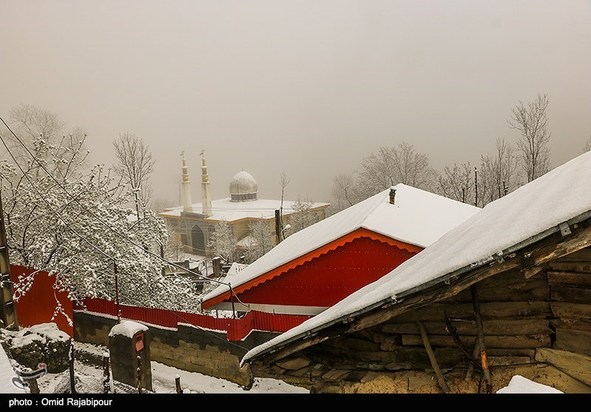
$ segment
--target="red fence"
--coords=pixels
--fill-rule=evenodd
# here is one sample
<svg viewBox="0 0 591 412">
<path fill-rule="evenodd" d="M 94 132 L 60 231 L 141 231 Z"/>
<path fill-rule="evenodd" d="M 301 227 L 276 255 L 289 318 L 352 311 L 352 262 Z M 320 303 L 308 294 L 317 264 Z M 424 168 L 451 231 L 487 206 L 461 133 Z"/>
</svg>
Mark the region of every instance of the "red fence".
<svg viewBox="0 0 591 412">
<path fill-rule="evenodd" d="M 253 330 L 273 332 L 284 332 L 300 324 L 309 318 L 308 316 L 275 314 L 253 311 L 238 319 L 228 318 L 218 318 L 198 314 L 167 310 L 124 305 L 120 305 L 121 317 L 166 327 L 177 327 L 177 323 L 184 323 L 208 329 L 226 332 L 228 341 L 239 341 L 243 339 Z M 37 271 L 17 265 L 11 265 L 11 276 L 14 283 L 18 282 L 20 278 L 24 280 L 31 280 L 30 289 L 16 301 L 17 317 L 21 326 L 30 326 L 41 323 L 50 322 L 55 322 L 61 330 L 73 337 L 73 303 L 69 300 L 67 292 L 56 290 L 54 286 L 54 278 L 44 271 Z M 102 299 L 86 299 L 85 303 L 87 311 L 116 316 L 115 302 Z"/>
<path fill-rule="evenodd" d="M 253 330 L 273 332 L 284 332 L 300 324 L 309 318 L 309 316 L 276 314 L 255 311 L 251 311 L 241 318 L 216 318 L 209 316 L 191 313 L 151 308 L 123 305 L 119 305 L 120 314 L 122 318 L 140 321 L 166 327 L 177 327 L 177 323 L 185 323 L 207 329 L 226 332 L 228 341 L 241 341 Z M 86 311 L 115 316 L 117 315 L 116 304 L 112 301 L 101 299 L 85 299 Z"/>
<path fill-rule="evenodd" d="M 64 291 L 60 291 L 54 288 L 55 278 L 45 271 L 38 271 L 17 265 L 11 265 L 11 276 L 12 280 L 16 285 L 21 279 L 26 283 L 30 282 L 30 287 L 24 295 L 20 296 L 16 295 L 17 299 L 16 304 L 17 319 L 20 325 L 25 327 L 48 322 L 55 322 L 61 330 L 73 337 L 73 327 L 72 323 L 73 307 L 72 303 L 68 297 L 68 293 Z"/>
</svg>

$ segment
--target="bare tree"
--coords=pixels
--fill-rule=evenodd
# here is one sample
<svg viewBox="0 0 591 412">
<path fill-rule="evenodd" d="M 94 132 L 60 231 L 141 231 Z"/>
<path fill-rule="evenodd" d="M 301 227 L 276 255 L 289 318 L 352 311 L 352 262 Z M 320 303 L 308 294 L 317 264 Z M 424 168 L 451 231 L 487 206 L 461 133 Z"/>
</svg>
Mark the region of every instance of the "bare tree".
<svg viewBox="0 0 591 412">
<path fill-rule="evenodd" d="M 315 211 L 312 209 L 314 202 L 310 200 L 303 200 L 299 197 L 298 200 L 292 205 L 293 213 L 289 215 L 289 235 L 293 234 L 319 221 L 319 218 Z"/>
<path fill-rule="evenodd" d="M 50 143 L 53 143 L 60 135 L 66 124 L 60 120 L 57 115 L 51 112 L 28 104 L 22 104 L 10 110 L 10 118 L 13 125 L 21 135 L 30 141 L 40 136 Z"/>
<path fill-rule="evenodd" d="M 44 109 L 29 105 L 22 104 L 10 110 L 10 127 L 17 137 L 6 130 L 7 144 L 17 159 L 29 162 L 32 155 L 36 160 L 32 164 L 36 178 L 40 178 L 40 174 L 45 167 L 56 179 L 64 181 L 70 178 L 76 178 L 77 175 L 86 164 L 88 152 L 85 147 L 86 133 L 82 128 L 74 128 L 68 134 L 64 134 L 65 123 L 59 119 L 57 115 Z"/>
<path fill-rule="evenodd" d="M 180 261 L 182 255 L 184 251 L 184 245 L 182 241 L 182 235 L 174 230 L 168 229 L 168 236 L 167 240 L 165 244 L 165 258 L 175 261 Z"/>
<path fill-rule="evenodd" d="M 439 176 L 438 181 L 437 192 L 443 196 L 459 201 L 470 204 L 474 204 L 474 167 L 469 162 L 458 165 L 454 163 L 453 166 L 446 166 L 444 169 L 443 174 Z"/>
<path fill-rule="evenodd" d="M 430 189 L 436 185 L 437 175 L 435 171 L 430 167 L 428 155 L 416 152 L 412 145 L 406 142 L 402 142 L 398 147 L 381 147 L 377 153 L 373 153 L 363 161 L 361 170 L 358 175 L 363 187 L 367 189 L 364 194 L 364 199 L 378 192 L 398 183 L 406 184 L 417 188 Z"/>
<path fill-rule="evenodd" d="M 280 226 L 282 230 L 282 236 L 283 234 L 283 206 L 284 202 L 285 190 L 290 181 L 285 171 L 283 171 L 280 176 L 281 188 L 280 212 Z"/>
<path fill-rule="evenodd" d="M 336 213 L 357 203 L 364 198 L 358 185 L 358 181 L 350 174 L 339 174 L 333 178 L 333 184 L 332 193 L 333 201 L 330 208 L 332 213 Z"/>
<path fill-rule="evenodd" d="M 511 118 L 508 122 L 511 128 L 518 130 L 521 134 L 520 138 L 517 143 L 520 154 L 521 167 L 525 173 L 528 183 L 546 173 L 550 168 L 549 157 L 550 151 L 548 146 L 551 134 L 549 130 L 549 119 L 546 111 L 549 104 L 549 99 L 545 93 L 544 95 L 538 95 L 536 99 L 526 105 L 522 102 L 512 110 L 512 114 Z"/>
<path fill-rule="evenodd" d="M 232 262 L 235 260 L 236 244 L 236 238 L 233 232 L 232 227 L 228 221 L 221 221 L 215 224 L 215 230 L 212 234 L 211 241 L 209 246 L 213 249 L 213 253 L 217 256 L 221 257 L 225 262 Z"/>
<path fill-rule="evenodd" d="M 496 145 L 496 151 L 493 156 L 487 155 L 481 156 L 480 178 L 479 190 L 481 191 L 480 204 L 483 206 L 492 201 L 501 197 L 520 186 L 518 168 L 518 159 L 515 149 L 503 139 L 498 139 Z"/>
<path fill-rule="evenodd" d="M 583 149 L 584 152 L 591 151 L 591 136 L 586 142 Z"/>
<path fill-rule="evenodd" d="M 247 258 L 250 263 L 254 261 L 272 249 L 275 244 L 275 236 L 271 225 L 268 221 L 260 220 L 256 220 L 249 223 L 250 243 L 247 249 Z"/>
<path fill-rule="evenodd" d="M 141 207 L 149 204 L 151 198 L 152 192 L 149 181 L 150 176 L 154 170 L 155 161 L 148 147 L 141 138 L 126 132 L 114 140 L 113 144 L 115 151 L 115 155 L 117 162 L 114 168 L 115 172 L 119 175 L 124 183 L 129 185 L 135 194 L 136 211 L 139 215 Z"/>
</svg>

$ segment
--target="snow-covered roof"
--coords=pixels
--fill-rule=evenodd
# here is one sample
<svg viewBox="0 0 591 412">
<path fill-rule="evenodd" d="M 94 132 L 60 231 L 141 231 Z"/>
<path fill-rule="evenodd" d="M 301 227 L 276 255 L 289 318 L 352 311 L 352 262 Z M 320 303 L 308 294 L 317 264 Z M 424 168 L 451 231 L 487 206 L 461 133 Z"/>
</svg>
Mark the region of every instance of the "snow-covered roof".
<svg viewBox="0 0 591 412">
<path fill-rule="evenodd" d="M 247 360 L 278 345 L 285 344 L 298 339 L 310 332 L 323 329 L 347 317 L 364 313 L 386 302 L 391 302 L 404 293 L 436 281 L 441 281 L 446 275 L 465 268 L 473 268 L 492 261 L 494 255 L 523 247 L 544 232 L 557 230 L 561 223 L 587 215 L 591 209 L 591 152 L 587 152 L 498 200 L 489 204 L 478 213 L 443 236 L 436 242 L 383 277 L 352 294 L 320 314 L 248 352 L 242 361 Z"/>
<path fill-rule="evenodd" d="M 306 228 L 290 236 L 231 279 L 231 285 L 235 287 L 248 282 L 278 267 L 342 237 L 358 229 L 363 228 L 402 242 L 422 247 L 428 246 L 444 234 L 480 210 L 479 208 L 449 199 L 426 191 L 402 184 L 395 185 L 395 204 L 389 204 L 389 188 L 363 201 Z M 206 301 L 229 291 L 228 287 L 222 284 L 204 297 Z"/>
<path fill-rule="evenodd" d="M 224 199 L 212 200 L 211 205 L 212 215 L 207 218 L 209 220 L 226 221 L 230 222 L 248 218 L 257 219 L 267 219 L 274 218 L 275 210 L 280 209 L 281 205 L 281 200 L 260 199 L 237 202 L 225 197 Z M 164 218 L 180 218 L 183 207 L 176 207 L 160 213 L 160 216 Z M 295 212 L 294 207 L 298 202 L 285 200 L 283 202 L 283 215 L 287 215 Z M 194 213 L 201 213 L 202 209 L 202 203 L 196 203 L 192 205 Z M 318 203 L 313 203 L 312 208 L 328 207 L 329 203 Z"/>
</svg>

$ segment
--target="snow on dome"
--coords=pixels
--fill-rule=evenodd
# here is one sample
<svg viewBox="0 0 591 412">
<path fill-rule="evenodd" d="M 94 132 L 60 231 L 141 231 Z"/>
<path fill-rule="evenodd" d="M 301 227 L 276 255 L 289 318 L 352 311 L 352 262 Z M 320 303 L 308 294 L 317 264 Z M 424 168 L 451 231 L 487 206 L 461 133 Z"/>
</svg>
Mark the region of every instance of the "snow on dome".
<svg viewBox="0 0 591 412">
<path fill-rule="evenodd" d="M 109 337 L 117 335 L 122 335 L 131 338 L 138 332 L 144 332 L 149 329 L 144 325 L 133 321 L 126 320 L 114 326 L 109 333 Z"/>
<path fill-rule="evenodd" d="M 233 177 L 230 183 L 229 188 L 230 195 L 232 201 L 256 200 L 257 197 L 258 187 L 257 183 L 253 176 L 247 172 L 243 171 L 240 171 Z"/>
</svg>

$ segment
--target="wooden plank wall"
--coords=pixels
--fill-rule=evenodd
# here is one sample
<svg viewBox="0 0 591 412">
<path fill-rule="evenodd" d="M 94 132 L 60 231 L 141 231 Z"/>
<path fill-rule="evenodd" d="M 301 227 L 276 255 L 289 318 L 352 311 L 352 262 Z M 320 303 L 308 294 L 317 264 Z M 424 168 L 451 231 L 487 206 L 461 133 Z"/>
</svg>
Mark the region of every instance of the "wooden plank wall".
<svg viewBox="0 0 591 412">
<path fill-rule="evenodd" d="M 556 332 L 555 348 L 591 356 L 591 248 L 587 248 L 550 264 L 548 276 L 551 298 L 551 308 L 554 318 L 551 323 Z"/>
<path fill-rule="evenodd" d="M 488 356 L 491 367 L 533 367 L 536 362 L 549 363 L 591 386 L 591 376 L 577 365 L 591 363 L 591 248 L 587 248 L 552 263 L 545 269 L 528 279 L 518 270 L 502 273 L 477 284 Z M 423 323 L 440 367 L 446 373 L 454 371 L 464 375 L 469 363 L 446 329 L 445 312 L 450 318 L 452 324 L 468 352 L 473 353 L 477 332 L 470 290 L 465 290 L 450 299 L 405 313 L 387 322 L 359 332 L 330 339 L 271 365 L 266 371 L 271 376 L 291 377 L 307 382 L 362 382 L 369 373 L 411 373 L 428 371 L 432 368 L 416 321 Z"/>
</svg>

